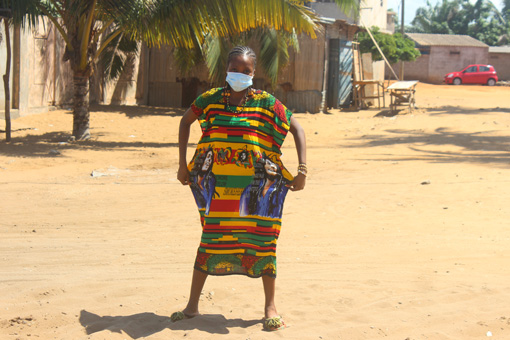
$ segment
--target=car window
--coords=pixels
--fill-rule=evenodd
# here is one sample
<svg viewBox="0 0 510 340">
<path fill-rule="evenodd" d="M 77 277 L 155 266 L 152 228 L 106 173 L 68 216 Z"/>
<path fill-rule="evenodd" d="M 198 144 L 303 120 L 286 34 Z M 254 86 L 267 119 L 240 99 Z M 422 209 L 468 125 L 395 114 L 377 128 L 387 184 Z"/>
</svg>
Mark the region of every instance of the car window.
<svg viewBox="0 0 510 340">
<path fill-rule="evenodd" d="M 480 72 L 489 72 L 490 70 L 490 68 L 486 66 L 480 66 Z"/>
<path fill-rule="evenodd" d="M 470 68 L 466 69 L 465 73 L 470 73 L 477 72 L 477 66 L 471 66 L 473 67 L 468 67 Z"/>
</svg>

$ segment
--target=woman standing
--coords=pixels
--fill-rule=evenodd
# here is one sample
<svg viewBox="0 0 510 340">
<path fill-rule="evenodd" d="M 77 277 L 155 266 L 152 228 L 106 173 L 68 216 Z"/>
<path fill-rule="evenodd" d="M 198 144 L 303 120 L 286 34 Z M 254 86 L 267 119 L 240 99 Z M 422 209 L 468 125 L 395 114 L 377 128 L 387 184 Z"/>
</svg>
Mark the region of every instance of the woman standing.
<svg viewBox="0 0 510 340">
<path fill-rule="evenodd" d="M 189 300 L 185 309 L 172 315 L 173 321 L 198 315 L 199 298 L 208 275 L 221 275 L 240 274 L 255 278 L 262 277 L 265 296 L 264 330 L 276 330 L 286 327 L 275 306 L 276 244 L 280 229 L 283 203 L 288 190 L 296 191 L 304 189 L 307 174 L 305 135 L 303 129 L 285 106 L 266 91 L 251 89 L 256 63 L 256 55 L 250 47 L 239 46 L 232 49 L 228 55 L 226 87 L 213 89 L 199 96 L 185 113 L 181 120 L 179 130 L 179 167 L 177 178 L 182 184 L 191 186 L 201 216 L 202 236 L 195 263 Z M 293 177 L 282 164 L 280 148 L 289 130 L 294 137 L 299 163 L 297 176 Z M 203 133 L 191 162 L 187 163 L 186 154 L 191 124 L 198 119 Z"/>
</svg>

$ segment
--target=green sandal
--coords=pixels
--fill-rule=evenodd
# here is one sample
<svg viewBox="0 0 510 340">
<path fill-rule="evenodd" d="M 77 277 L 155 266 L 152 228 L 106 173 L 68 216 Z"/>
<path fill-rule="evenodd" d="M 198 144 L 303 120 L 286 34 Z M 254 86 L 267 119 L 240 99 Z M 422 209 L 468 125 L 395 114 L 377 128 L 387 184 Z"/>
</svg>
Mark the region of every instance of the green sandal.
<svg viewBox="0 0 510 340">
<path fill-rule="evenodd" d="M 197 315 L 187 315 L 183 312 L 181 311 L 177 311 L 172 314 L 171 317 L 170 316 L 172 322 L 176 322 L 185 319 L 190 319 L 196 316 Z"/>
<path fill-rule="evenodd" d="M 281 330 L 287 327 L 281 316 L 276 316 L 276 317 L 265 319 L 263 325 L 264 330 L 269 331 L 274 331 Z"/>
<path fill-rule="evenodd" d="M 174 312 L 171 316 L 171 321 L 174 322 L 182 320 L 186 318 L 185 314 L 181 311 L 177 311 L 179 312 Z"/>
</svg>

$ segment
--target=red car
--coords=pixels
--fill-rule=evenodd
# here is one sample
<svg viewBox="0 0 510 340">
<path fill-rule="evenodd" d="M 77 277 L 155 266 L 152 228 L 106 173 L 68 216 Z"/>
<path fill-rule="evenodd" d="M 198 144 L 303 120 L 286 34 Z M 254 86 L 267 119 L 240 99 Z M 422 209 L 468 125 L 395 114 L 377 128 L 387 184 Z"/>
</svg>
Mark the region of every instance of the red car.
<svg viewBox="0 0 510 340">
<path fill-rule="evenodd" d="M 496 71 L 493 66 L 489 65 L 475 64 L 477 65 L 470 65 L 461 71 L 457 72 L 448 73 L 444 78 L 444 82 L 447 84 L 459 85 L 462 84 L 486 84 L 490 86 L 494 86 L 498 82 L 498 77 Z"/>
</svg>

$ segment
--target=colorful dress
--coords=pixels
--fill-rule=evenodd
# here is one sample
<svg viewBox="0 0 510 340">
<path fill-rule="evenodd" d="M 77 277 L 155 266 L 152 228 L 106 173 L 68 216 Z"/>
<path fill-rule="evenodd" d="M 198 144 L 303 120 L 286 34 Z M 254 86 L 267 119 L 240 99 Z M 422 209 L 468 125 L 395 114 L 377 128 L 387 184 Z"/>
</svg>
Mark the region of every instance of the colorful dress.
<svg viewBox="0 0 510 340">
<path fill-rule="evenodd" d="M 222 88 L 215 88 L 199 96 L 190 107 L 197 116 L 203 133 L 193 157 L 188 167 L 190 171 L 190 186 L 201 216 L 202 236 L 195 263 L 195 269 L 214 275 L 242 274 L 252 277 L 259 277 L 265 275 L 276 277 L 276 245 L 280 230 L 283 205 L 288 189 L 288 184 L 294 179 L 280 161 L 281 152 L 280 148 L 289 130 L 292 113 L 279 101 L 267 92 L 258 90 L 250 90 L 244 108 L 231 106 L 227 108 L 226 91 Z"/>
</svg>

